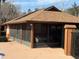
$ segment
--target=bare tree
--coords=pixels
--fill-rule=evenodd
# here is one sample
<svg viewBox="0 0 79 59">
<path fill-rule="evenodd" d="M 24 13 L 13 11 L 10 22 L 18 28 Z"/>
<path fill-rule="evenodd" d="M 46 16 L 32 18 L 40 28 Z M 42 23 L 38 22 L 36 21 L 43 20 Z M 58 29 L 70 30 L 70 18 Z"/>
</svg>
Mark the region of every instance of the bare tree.
<svg viewBox="0 0 79 59">
<path fill-rule="evenodd" d="M 72 5 L 74 9 L 75 16 L 78 16 L 79 12 L 79 10 L 77 5 L 74 1 L 74 4 Z"/>
<path fill-rule="evenodd" d="M 0 0 L 0 4 L 2 1 L 3 3 L 7 0 Z"/>
<path fill-rule="evenodd" d="M 29 8 L 27 12 L 30 13 L 33 11 L 30 9 Z"/>
<path fill-rule="evenodd" d="M 14 6 L 16 5 L 10 4 L 8 1 L 7 3 L 3 3 L 1 6 L 0 11 L 0 18 L 2 21 L 2 23 L 10 20 L 19 16 L 21 12 L 19 11 L 18 7 Z"/>
<path fill-rule="evenodd" d="M 39 8 L 35 8 L 35 11 L 41 10 Z"/>
<path fill-rule="evenodd" d="M 3 0 L 4 3 L 6 0 Z"/>
<path fill-rule="evenodd" d="M 73 3 L 72 8 L 67 9 L 67 12 L 75 16 L 79 16 L 79 7 L 74 1 L 74 5 Z"/>
</svg>

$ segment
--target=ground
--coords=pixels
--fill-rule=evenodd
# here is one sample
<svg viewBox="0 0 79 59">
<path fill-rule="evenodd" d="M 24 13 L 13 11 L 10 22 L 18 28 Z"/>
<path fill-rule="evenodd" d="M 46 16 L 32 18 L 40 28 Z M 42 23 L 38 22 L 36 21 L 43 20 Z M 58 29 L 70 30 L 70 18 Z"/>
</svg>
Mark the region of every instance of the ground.
<svg viewBox="0 0 79 59">
<path fill-rule="evenodd" d="M 71 56 L 67 56 L 64 54 L 64 50 L 61 48 L 36 48 L 30 49 L 32 48 L 28 48 L 24 45 L 16 42 L 0 42 L 0 52 L 3 52 L 5 54 L 4 59 L 75 59 Z"/>
</svg>

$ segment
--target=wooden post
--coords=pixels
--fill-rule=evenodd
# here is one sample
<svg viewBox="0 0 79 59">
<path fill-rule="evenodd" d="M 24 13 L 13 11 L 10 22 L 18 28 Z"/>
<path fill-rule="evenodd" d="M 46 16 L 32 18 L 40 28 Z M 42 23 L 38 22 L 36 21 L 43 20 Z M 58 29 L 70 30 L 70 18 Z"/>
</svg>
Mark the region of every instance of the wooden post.
<svg viewBox="0 0 79 59">
<path fill-rule="evenodd" d="M 65 38 L 64 43 L 65 41 L 64 46 L 64 50 L 66 55 L 71 55 L 71 48 L 72 44 L 71 46 L 72 40 L 72 32 L 75 30 L 76 26 L 74 25 L 65 25 L 64 29 L 65 27 Z"/>
<path fill-rule="evenodd" d="M 6 32 L 6 37 L 9 42 L 10 33 L 10 29 L 9 25 L 7 25 Z"/>
<path fill-rule="evenodd" d="M 30 47 L 33 48 L 34 46 L 34 24 L 30 24 L 31 26 L 31 43 Z"/>
</svg>

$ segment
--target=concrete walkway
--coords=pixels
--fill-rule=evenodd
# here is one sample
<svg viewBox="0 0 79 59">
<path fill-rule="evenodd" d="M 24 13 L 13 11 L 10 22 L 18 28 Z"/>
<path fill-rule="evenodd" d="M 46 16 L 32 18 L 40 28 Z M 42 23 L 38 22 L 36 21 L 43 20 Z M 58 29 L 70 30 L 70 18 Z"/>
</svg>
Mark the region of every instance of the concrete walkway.
<svg viewBox="0 0 79 59">
<path fill-rule="evenodd" d="M 30 48 L 26 48 L 26 46 L 22 44 L 20 44 L 16 42 L 5 42 L 7 43 L 3 42 L 0 42 L 0 51 L 4 52 L 5 54 L 5 55 L 4 59 L 74 59 L 74 58 L 70 56 L 66 56 L 64 53 L 63 49 L 61 48 L 36 48 L 32 49 Z"/>
</svg>

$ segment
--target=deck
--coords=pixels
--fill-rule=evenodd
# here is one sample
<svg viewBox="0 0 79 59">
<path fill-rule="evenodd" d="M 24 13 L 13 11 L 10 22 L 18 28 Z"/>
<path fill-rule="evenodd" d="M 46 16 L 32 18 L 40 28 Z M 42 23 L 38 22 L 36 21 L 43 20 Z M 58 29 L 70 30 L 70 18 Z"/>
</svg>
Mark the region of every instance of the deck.
<svg viewBox="0 0 79 59">
<path fill-rule="evenodd" d="M 63 49 L 61 48 L 48 48 L 50 47 L 46 48 L 33 48 L 35 49 L 28 48 L 24 45 L 16 42 L 0 42 L 0 51 L 5 53 L 5 55 L 4 59 L 75 59 L 71 56 L 66 56 L 64 53 Z"/>
</svg>

